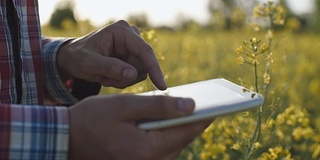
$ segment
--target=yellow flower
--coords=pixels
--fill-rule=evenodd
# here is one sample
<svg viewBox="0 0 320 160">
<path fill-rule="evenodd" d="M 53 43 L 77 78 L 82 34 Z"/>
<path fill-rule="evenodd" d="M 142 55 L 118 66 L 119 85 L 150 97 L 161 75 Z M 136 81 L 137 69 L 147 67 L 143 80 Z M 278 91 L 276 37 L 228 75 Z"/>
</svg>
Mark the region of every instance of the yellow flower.
<svg viewBox="0 0 320 160">
<path fill-rule="evenodd" d="M 286 25 L 289 29 L 293 30 L 297 30 L 301 28 L 301 24 L 299 20 L 296 18 L 291 18 L 287 20 L 287 24 Z"/>
<path fill-rule="evenodd" d="M 200 154 L 200 158 L 203 160 L 211 159 L 210 158 L 210 154 L 207 152 L 203 152 Z"/>
<path fill-rule="evenodd" d="M 252 27 L 254 31 L 260 31 L 262 27 L 259 25 L 255 23 L 250 26 Z"/>
<path fill-rule="evenodd" d="M 259 53 L 263 53 L 266 52 L 268 49 L 269 51 L 269 48 L 267 44 L 263 43 L 262 46 L 261 46 L 259 51 L 261 52 Z"/>
<path fill-rule="evenodd" d="M 165 60 L 165 56 L 161 53 L 158 53 L 157 56 L 158 59 L 161 60 Z"/>
<path fill-rule="evenodd" d="M 292 137 L 293 135 L 294 140 L 298 141 L 301 140 L 302 136 L 302 128 L 300 127 L 297 128 L 296 127 L 292 133 Z"/>
<path fill-rule="evenodd" d="M 276 130 L 276 135 L 280 138 L 278 139 L 282 140 L 287 136 L 280 130 Z"/>
<path fill-rule="evenodd" d="M 271 53 L 267 55 L 265 59 L 266 63 L 267 62 L 273 63 L 274 62 L 271 56 L 272 56 L 272 53 Z"/>
<path fill-rule="evenodd" d="M 152 40 L 150 39 L 154 38 L 155 31 L 153 30 L 149 30 L 151 31 L 146 32 L 146 37 L 148 40 Z"/>
<path fill-rule="evenodd" d="M 270 74 L 266 73 L 264 73 L 263 78 L 264 78 L 264 82 L 265 84 L 269 84 L 271 80 Z"/>
<path fill-rule="evenodd" d="M 257 44 L 261 42 L 261 40 L 255 37 L 251 37 L 253 38 L 250 38 L 250 42 L 253 44 Z"/>
<path fill-rule="evenodd" d="M 245 59 L 241 56 L 237 58 L 236 61 L 237 64 L 244 64 L 245 63 Z"/>
<path fill-rule="evenodd" d="M 248 42 L 244 40 L 243 43 L 244 47 L 245 46 L 249 43 Z"/>
<path fill-rule="evenodd" d="M 236 51 L 237 54 L 242 54 L 245 50 L 243 46 L 241 46 L 237 48 Z"/>
<path fill-rule="evenodd" d="M 267 125 L 268 128 L 273 128 L 275 124 L 275 120 L 272 118 L 268 120 Z"/>
<path fill-rule="evenodd" d="M 319 157 L 320 151 L 320 145 L 317 145 L 317 146 L 312 155 L 312 158 L 315 159 Z"/>
<path fill-rule="evenodd" d="M 255 142 L 254 144 L 254 148 L 257 149 L 261 148 L 262 146 L 262 144 L 258 142 Z"/>
<path fill-rule="evenodd" d="M 241 146 L 239 142 L 237 142 L 231 146 L 231 149 L 235 150 L 239 150 Z"/>
<path fill-rule="evenodd" d="M 268 3 L 261 6 L 260 4 L 255 7 L 253 11 L 253 14 L 254 18 L 263 17 L 269 17 L 271 21 L 271 23 L 277 24 L 279 25 L 283 25 L 285 21 L 285 16 L 286 12 L 285 8 L 281 5 L 275 5 L 272 3 Z"/>
<path fill-rule="evenodd" d="M 260 63 L 257 59 L 253 58 L 255 59 L 252 59 L 252 64 L 255 65 L 259 65 Z"/>
</svg>

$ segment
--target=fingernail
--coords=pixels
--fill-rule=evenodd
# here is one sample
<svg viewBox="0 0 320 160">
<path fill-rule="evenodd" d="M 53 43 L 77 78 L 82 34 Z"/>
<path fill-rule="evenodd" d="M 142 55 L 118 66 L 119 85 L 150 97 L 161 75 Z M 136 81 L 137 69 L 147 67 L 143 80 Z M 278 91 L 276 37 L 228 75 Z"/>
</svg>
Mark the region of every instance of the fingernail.
<svg viewBox="0 0 320 160">
<path fill-rule="evenodd" d="M 167 86 L 165 80 L 164 79 L 160 81 L 158 82 L 160 82 L 157 87 L 159 90 L 166 90 L 167 88 Z"/>
<path fill-rule="evenodd" d="M 162 79 L 162 84 L 161 84 L 163 87 L 163 89 L 167 89 L 167 85 L 164 79 Z"/>
<path fill-rule="evenodd" d="M 134 70 L 130 68 L 126 68 L 123 73 L 123 77 L 127 79 L 128 80 L 133 80 L 135 77 L 135 71 Z"/>
<path fill-rule="evenodd" d="M 194 109 L 194 101 L 192 99 L 186 98 L 181 98 L 183 99 L 179 99 L 178 104 L 179 110 L 183 111 L 184 112 L 192 112 Z"/>
</svg>

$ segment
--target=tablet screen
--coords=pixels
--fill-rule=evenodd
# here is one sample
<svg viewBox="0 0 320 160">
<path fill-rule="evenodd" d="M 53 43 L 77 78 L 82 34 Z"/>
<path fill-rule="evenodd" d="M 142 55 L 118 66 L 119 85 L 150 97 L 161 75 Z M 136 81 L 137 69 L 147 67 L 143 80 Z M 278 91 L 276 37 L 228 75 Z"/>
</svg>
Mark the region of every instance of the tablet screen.
<svg viewBox="0 0 320 160">
<path fill-rule="evenodd" d="M 144 129 L 157 129 L 182 124 L 188 123 L 218 116 L 241 111 L 252 108 L 256 107 L 262 104 L 264 100 L 263 96 L 255 92 L 249 90 L 243 87 L 224 79 L 214 79 L 173 87 L 169 88 L 165 91 L 152 91 L 139 94 L 140 95 L 165 95 L 169 96 L 178 97 L 192 98 L 195 102 L 196 108 L 192 115 L 188 116 L 154 121 L 142 123 L 139 124 L 139 128 Z"/>
<path fill-rule="evenodd" d="M 188 98 L 192 98 L 195 102 L 196 106 L 197 106 L 195 110 L 200 110 L 210 105 L 211 107 L 213 101 L 217 104 L 221 104 L 225 102 L 237 100 L 244 98 L 243 96 L 225 87 L 220 84 L 211 82 L 212 83 L 195 83 L 191 85 L 188 85 L 188 87 L 172 87 L 165 91 L 154 91 L 154 95 L 160 95 L 177 96 L 179 97 L 183 95 L 183 97 Z"/>
</svg>

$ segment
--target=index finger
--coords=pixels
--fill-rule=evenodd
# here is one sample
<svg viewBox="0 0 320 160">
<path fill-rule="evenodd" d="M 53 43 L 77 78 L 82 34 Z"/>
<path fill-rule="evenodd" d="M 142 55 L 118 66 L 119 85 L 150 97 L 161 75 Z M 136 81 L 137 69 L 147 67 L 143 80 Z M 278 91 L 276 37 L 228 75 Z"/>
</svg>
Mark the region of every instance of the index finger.
<svg viewBox="0 0 320 160">
<path fill-rule="evenodd" d="M 163 90 L 167 89 L 167 87 L 161 68 L 157 59 L 151 47 L 147 44 L 140 44 L 140 48 L 139 45 L 134 46 L 133 45 L 131 49 L 135 52 L 131 52 L 138 58 L 141 59 L 142 62 L 145 67 L 145 69 L 147 72 L 151 80 L 158 89 Z"/>
<path fill-rule="evenodd" d="M 128 52 L 141 60 L 151 80 L 157 88 L 161 90 L 165 90 L 167 88 L 162 71 L 153 50 L 149 44 L 147 43 L 138 35 L 136 33 L 128 23 L 124 21 L 120 21 L 116 23 L 124 27 L 128 28 L 127 32 L 133 32 L 136 34 L 127 34 L 124 40 L 125 46 Z"/>
</svg>

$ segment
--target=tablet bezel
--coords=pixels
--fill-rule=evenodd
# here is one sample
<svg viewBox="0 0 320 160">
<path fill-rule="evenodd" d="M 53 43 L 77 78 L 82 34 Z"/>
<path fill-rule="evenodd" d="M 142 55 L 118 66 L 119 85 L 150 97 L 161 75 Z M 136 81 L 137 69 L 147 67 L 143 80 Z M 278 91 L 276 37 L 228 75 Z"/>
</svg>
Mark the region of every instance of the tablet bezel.
<svg viewBox="0 0 320 160">
<path fill-rule="evenodd" d="M 178 90 L 182 88 L 193 87 L 201 84 L 201 86 L 209 85 L 214 83 L 222 86 L 226 89 L 231 91 L 235 94 L 241 95 L 241 98 L 236 98 L 235 100 L 231 100 L 223 103 L 217 103 L 213 102 L 207 106 L 201 106 L 201 109 L 196 109 L 200 107 L 196 105 L 196 107 L 192 115 L 181 117 L 154 121 L 146 122 L 138 124 L 139 129 L 150 130 L 158 129 L 180 125 L 198 121 L 216 117 L 228 114 L 242 111 L 254 108 L 260 106 L 264 102 L 264 98 L 262 95 L 252 91 L 242 86 L 236 84 L 225 79 L 221 78 L 216 78 L 218 79 L 214 79 L 197 82 L 168 88 L 166 91 L 151 91 L 143 93 L 137 95 L 146 95 L 150 96 L 157 95 L 163 95 L 179 97 L 198 98 L 196 97 L 189 97 L 183 94 L 185 93 L 179 93 L 179 95 L 170 95 L 174 90 Z M 203 87 L 198 89 L 204 89 Z"/>
</svg>

